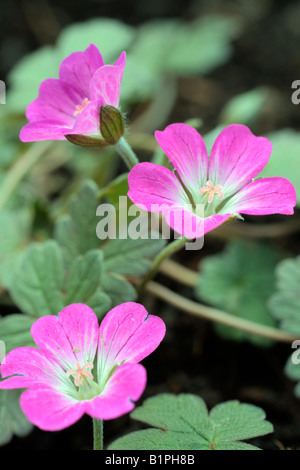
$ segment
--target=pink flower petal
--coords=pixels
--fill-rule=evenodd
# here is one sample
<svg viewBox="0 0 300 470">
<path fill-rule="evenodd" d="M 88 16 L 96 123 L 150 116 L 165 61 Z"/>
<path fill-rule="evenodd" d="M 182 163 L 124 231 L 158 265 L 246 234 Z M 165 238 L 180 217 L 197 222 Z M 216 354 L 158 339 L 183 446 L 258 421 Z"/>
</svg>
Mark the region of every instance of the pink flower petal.
<svg viewBox="0 0 300 470">
<path fill-rule="evenodd" d="M 108 366 L 112 364 L 119 364 L 124 361 L 129 362 L 139 362 L 155 350 L 162 340 L 165 334 L 165 324 L 159 317 L 150 315 L 142 305 L 134 302 L 126 302 L 112 309 L 105 317 L 101 323 L 100 328 L 99 353 L 102 363 Z"/>
<path fill-rule="evenodd" d="M 171 211 L 165 215 L 165 219 L 167 224 L 177 233 L 190 239 L 201 238 L 208 232 L 214 229 L 224 223 L 232 215 L 228 213 L 224 214 L 219 214 L 213 215 L 209 217 L 202 218 L 193 213 L 182 208 L 181 208 L 176 211 Z"/>
<path fill-rule="evenodd" d="M 280 177 L 271 177 L 269 178 L 264 178 L 253 181 L 240 190 L 235 196 L 233 196 L 223 208 L 224 211 L 230 210 L 233 213 L 238 213 L 254 215 L 281 214 L 290 215 L 294 213 L 294 207 L 296 204 L 296 192 L 294 186 L 287 179 Z"/>
<path fill-rule="evenodd" d="M 198 196 L 199 189 L 204 186 L 207 180 L 207 172 L 208 158 L 206 148 L 203 139 L 197 131 L 189 125 L 176 123 L 170 125 L 163 131 L 156 131 L 155 136 L 160 146 L 169 159 L 172 165 L 176 170 L 182 182 L 196 200 Z"/>
<path fill-rule="evenodd" d="M 42 317 L 33 324 L 31 331 L 34 340 L 37 345 L 45 355 L 57 361 L 65 370 L 70 369 L 75 369 L 78 361 L 82 367 L 86 363 L 93 362 L 97 350 L 99 328 L 97 318 L 94 312 L 86 304 L 71 304 L 63 309 L 57 317 L 51 315 Z"/>
<path fill-rule="evenodd" d="M 29 421 L 44 431 L 58 431 L 69 427 L 82 417 L 85 411 L 85 401 L 77 401 L 66 396 L 46 386 L 35 386 L 25 391 L 21 396 L 20 401 L 21 408 Z"/>
<path fill-rule="evenodd" d="M 49 78 L 42 82 L 39 89 L 39 96 L 32 102 L 28 106 L 26 112 L 26 117 L 30 122 L 35 121 L 50 120 L 62 123 L 67 127 L 72 127 L 75 121 L 74 113 L 76 109 L 76 105 L 82 104 L 82 102 L 85 97 L 79 88 L 69 83 L 59 79 Z"/>
<path fill-rule="evenodd" d="M 209 173 L 208 178 L 214 185 L 219 184 L 223 185 L 222 193 L 226 193 L 226 197 L 234 193 L 252 180 L 266 165 L 271 154 L 272 148 L 272 144 L 267 138 L 254 136 L 246 126 L 234 124 L 225 128 L 218 136 L 213 146 L 209 162 Z"/>
<path fill-rule="evenodd" d="M 135 205 L 149 211 L 163 213 L 169 210 L 169 208 L 175 204 L 181 205 L 189 202 L 188 198 L 176 176 L 168 169 L 162 166 L 147 162 L 144 162 L 136 165 L 130 172 L 128 176 L 129 191 L 128 196 Z"/>
<path fill-rule="evenodd" d="M 60 79 L 65 81 L 81 89 L 84 96 L 88 98 L 90 97 L 89 89 L 90 81 L 97 70 L 104 65 L 103 59 L 98 49 L 94 44 L 90 44 L 85 51 L 75 52 L 68 56 L 60 65 L 59 74 Z"/>
<path fill-rule="evenodd" d="M 125 66 L 126 60 L 126 55 L 123 51 L 121 55 L 115 65 L 105 65 L 96 71 L 90 83 L 90 96 L 92 101 L 104 102 L 109 105 L 116 107 L 118 107 L 119 103 L 121 88 L 121 82 Z"/>
<path fill-rule="evenodd" d="M 93 135 L 97 134 L 100 139 L 100 107 L 105 103 L 96 102 L 94 101 L 89 103 L 83 111 L 78 115 L 73 128 L 69 133 L 72 134 Z"/>
<path fill-rule="evenodd" d="M 134 407 L 133 401 L 137 401 L 142 394 L 145 388 L 147 379 L 145 368 L 139 364 L 131 364 L 127 363 L 118 367 L 111 377 L 105 390 L 101 395 L 91 400 L 86 402 L 86 412 L 91 416 L 95 418 L 105 420 L 114 419 L 131 411 Z"/>
<path fill-rule="evenodd" d="M 42 121 L 32 122 L 23 127 L 20 132 L 20 140 L 24 142 L 28 142 L 48 140 L 65 140 L 64 134 L 71 134 L 72 128 L 66 127 L 64 123 L 60 123 L 56 120 L 46 120 Z"/>
<path fill-rule="evenodd" d="M 54 385 L 57 384 L 57 378 L 52 374 L 55 368 L 54 364 L 49 361 L 40 350 L 32 347 L 21 347 L 13 350 L 8 353 L 1 365 L 1 372 L 2 378 L 5 378 L 15 374 L 19 374 L 18 376 L 12 377 L 0 382 L 0 389 L 13 388 L 24 388 L 36 383 L 45 383 Z"/>
</svg>

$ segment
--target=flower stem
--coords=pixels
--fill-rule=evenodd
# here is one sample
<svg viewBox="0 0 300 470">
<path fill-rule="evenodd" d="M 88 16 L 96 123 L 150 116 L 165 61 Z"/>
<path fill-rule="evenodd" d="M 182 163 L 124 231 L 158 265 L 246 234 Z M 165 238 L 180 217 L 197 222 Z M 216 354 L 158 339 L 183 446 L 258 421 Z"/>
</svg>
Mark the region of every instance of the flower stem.
<svg viewBox="0 0 300 470">
<path fill-rule="evenodd" d="M 6 177 L 1 187 L 0 194 L 0 210 L 2 210 L 18 185 L 23 178 L 42 156 L 48 151 L 52 144 L 52 142 L 42 143 L 39 142 L 31 146 L 28 151 L 23 154 L 20 158 L 16 160 Z"/>
<path fill-rule="evenodd" d="M 121 137 L 115 145 L 116 148 L 119 154 L 120 155 L 127 166 L 130 171 L 135 165 L 136 165 L 140 162 L 139 161 L 136 155 L 124 137 Z"/>
<path fill-rule="evenodd" d="M 103 450 L 103 421 L 95 418 L 93 418 L 93 433 L 94 445 L 93 450 Z"/>
<path fill-rule="evenodd" d="M 150 269 L 146 274 L 140 283 L 137 287 L 138 295 L 143 290 L 148 281 L 152 279 L 159 269 L 160 266 L 163 261 L 182 248 L 188 240 L 185 236 L 180 238 L 176 239 L 167 245 L 157 256 L 154 260 Z"/>
<path fill-rule="evenodd" d="M 296 336 L 276 328 L 254 322 L 202 304 L 195 302 L 180 295 L 154 281 L 150 281 L 147 285 L 146 290 L 148 292 L 178 309 L 183 311 L 188 314 L 231 327 L 248 333 L 253 334 L 276 341 L 291 343 L 296 339 L 299 339 Z"/>
</svg>

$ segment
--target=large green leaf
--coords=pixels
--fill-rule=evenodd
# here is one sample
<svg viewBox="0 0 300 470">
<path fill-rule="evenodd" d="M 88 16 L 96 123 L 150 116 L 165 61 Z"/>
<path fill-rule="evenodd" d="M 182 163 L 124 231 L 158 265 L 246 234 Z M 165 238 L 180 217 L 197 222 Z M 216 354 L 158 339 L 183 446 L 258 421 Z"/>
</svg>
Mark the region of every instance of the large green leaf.
<svg viewBox="0 0 300 470">
<path fill-rule="evenodd" d="M 239 441 L 249 439 L 267 434 L 273 431 L 273 425 L 265 420 L 265 414 L 263 410 L 253 405 L 243 404 L 236 400 L 226 402 L 216 406 L 209 413 L 204 402 L 200 397 L 190 394 L 173 395 L 169 394 L 161 394 L 146 400 L 142 406 L 135 409 L 131 414 L 132 418 L 155 427 L 147 430 L 133 432 L 116 440 L 109 446 L 109 450 L 221 450 L 225 449 L 240 450 L 258 450 L 258 448 Z"/>
<path fill-rule="evenodd" d="M 204 258 L 200 266 L 198 281 L 195 292 L 199 300 L 204 301 L 232 314 L 264 325 L 275 326 L 275 321 L 268 309 L 268 299 L 275 289 L 275 281 L 274 270 L 280 258 L 277 251 L 265 243 L 261 243 L 241 241 L 233 241 L 227 245 L 223 253 Z M 230 339 L 239 340 L 247 339 L 258 345 L 270 345 L 269 340 L 221 325 L 217 325 L 216 329 L 223 336 Z"/>
<path fill-rule="evenodd" d="M 33 427 L 31 423 L 27 420 L 22 411 L 19 404 L 20 394 L 20 390 L 0 390 L 0 446 L 8 443 L 14 435 L 21 437 L 25 436 L 31 431 Z"/>
<path fill-rule="evenodd" d="M 25 252 L 22 261 L 16 270 L 14 281 L 10 287 L 10 293 L 13 299 L 22 310 L 32 316 L 37 317 L 50 314 L 57 314 L 64 306 L 62 291 L 64 282 L 64 274 L 62 254 L 60 249 L 56 242 L 52 241 L 48 241 L 42 244 L 36 243 L 31 244 Z"/>
<path fill-rule="evenodd" d="M 103 249 L 104 255 L 104 264 L 106 272 L 112 272 L 125 275 L 142 275 L 149 270 L 151 263 L 150 258 L 157 254 L 165 245 L 165 241 L 161 238 L 151 238 L 151 234 L 149 234 L 149 238 L 145 239 L 124 239 L 126 240 L 114 239 L 110 240 Z"/>
<path fill-rule="evenodd" d="M 72 197 L 69 206 L 69 212 L 58 219 L 55 228 L 55 238 L 61 247 L 63 252 L 64 259 L 66 266 L 69 266 L 78 255 L 84 254 L 90 250 L 99 247 L 99 241 L 96 234 L 96 210 L 99 203 L 97 196 L 99 190 L 97 186 L 93 181 L 90 180 L 83 183 L 77 194 Z"/>
<path fill-rule="evenodd" d="M 26 208 L 12 211 L 4 210 L 0 212 L 0 224 L 1 228 L 0 241 L 0 281 L 3 286 L 7 288 L 12 283 L 15 269 L 22 255 L 24 248 L 29 241 L 31 231 L 32 219 L 32 214 L 30 210 Z"/>
<path fill-rule="evenodd" d="M 31 316 L 36 317 L 52 314 L 56 315 L 67 305 L 74 303 L 85 303 L 96 309 L 95 313 L 100 316 L 107 312 L 111 304 L 110 299 L 101 286 L 103 269 L 102 254 L 99 250 L 91 250 L 84 255 L 75 257 L 68 270 L 64 271 L 62 253 L 58 244 L 53 239 L 41 244 L 31 244 L 25 253 L 23 260 L 16 272 L 15 279 L 10 289 L 11 296 L 18 306 L 25 312 Z"/>
</svg>

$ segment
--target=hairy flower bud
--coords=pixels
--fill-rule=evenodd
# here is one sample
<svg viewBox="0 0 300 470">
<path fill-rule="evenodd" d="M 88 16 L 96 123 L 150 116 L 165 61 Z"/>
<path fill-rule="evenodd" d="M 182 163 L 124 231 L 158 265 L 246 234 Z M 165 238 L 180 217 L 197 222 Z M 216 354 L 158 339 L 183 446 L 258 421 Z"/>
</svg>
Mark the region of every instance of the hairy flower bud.
<svg viewBox="0 0 300 470">
<path fill-rule="evenodd" d="M 118 109 L 114 107 L 109 105 L 101 106 L 100 113 L 100 130 L 101 134 L 107 145 L 113 145 L 117 143 L 120 138 L 124 135 L 125 128 L 123 115 L 121 113 Z"/>
</svg>

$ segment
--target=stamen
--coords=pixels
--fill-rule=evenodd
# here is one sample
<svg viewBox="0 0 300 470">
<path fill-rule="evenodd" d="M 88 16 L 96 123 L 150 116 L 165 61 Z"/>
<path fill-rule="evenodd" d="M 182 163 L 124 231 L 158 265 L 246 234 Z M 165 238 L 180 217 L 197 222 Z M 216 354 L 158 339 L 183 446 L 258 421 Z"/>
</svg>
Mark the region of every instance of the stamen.
<svg viewBox="0 0 300 470">
<path fill-rule="evenodd" d="M 93 379 L 93 374 L 85 369 L 88 368 L 93 369 L 94 365 L 92 363 L 88 363 L 84 365 L 81 367 L 79 362 L 78 361 L 76 365 L 77 369 L 67 371 L 66 374 L 69 378 L 69 376 L 75 374 L 74 380 L 74 384 L 78 387 L 83 381 L 85 376 L 91 379 Z"/>
<path fill-rule="evenodd" d="M 215 195 L 219 194 L 219 199 L 223 199 L 224 196 L 221 190 L 222 190 L 222 185 L 218 184 L 214 186 L 212 182 L 209 179 L 206 183 L 206 186 L 200 188 L 199 193 L 202 194 L 208 194 L 208 203 L 211 203 L 213 200 Z"/>
<path fill-rule="evenodd" d="M 90 102 L 91 101 L 87 98 L 84 98 L 83 102 L 82 100 L 82 105 L 76 105 L 76 110 L 74 112 L 74 116 L 76 116 L 81 113 Z"/>
</svg>

